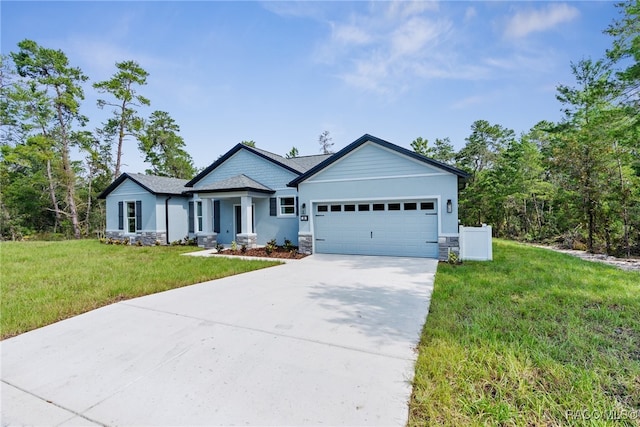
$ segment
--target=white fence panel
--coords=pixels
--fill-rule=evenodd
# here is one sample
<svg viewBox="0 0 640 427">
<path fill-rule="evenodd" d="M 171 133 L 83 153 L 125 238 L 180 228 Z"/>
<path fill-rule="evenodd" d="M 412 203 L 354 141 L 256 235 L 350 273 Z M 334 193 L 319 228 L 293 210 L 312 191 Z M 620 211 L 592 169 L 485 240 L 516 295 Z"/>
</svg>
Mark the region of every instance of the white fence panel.
<svg viewBox="0 0 640 427">
<path fill-rule="evenodd" d="M 468 227 L 460 226 L 459 234 L 460 238 L 460 254 L 462 260 L 487 261 L 492 260 L 492 227 L 484 225 L 481 227 Z"/>
</svg>

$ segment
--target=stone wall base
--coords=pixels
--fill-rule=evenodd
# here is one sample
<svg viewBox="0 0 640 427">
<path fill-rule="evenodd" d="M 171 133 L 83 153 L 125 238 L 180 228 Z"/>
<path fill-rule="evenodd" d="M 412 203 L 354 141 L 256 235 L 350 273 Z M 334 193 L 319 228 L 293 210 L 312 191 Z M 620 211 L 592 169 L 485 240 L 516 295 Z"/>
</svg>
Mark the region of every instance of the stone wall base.
<svg viewBox="0 0 640 427">
<path fill-rule="evenodd" d="M 459 241 L 459 237 L 439 237 L 438 241 L 439 245 L 439 254 L 438 259 L 441 261 L 448 261 L 449 256 L 449 252 L 454 252 L 459 259 L 460 252 Z"/>
<path fill-rule="evenodd" d="M 313 243 L 313 235 L 304 233 L 298 233 L 298 251 L 299 253 L 308 255 L 312 254 Z"/>
<path fill-rule="evenodd" d="M 200 247 L 207 249 L 215 248 L 217 245 L 217 233 L 208 233 L 206 234 L 198 234 L 197 237 L 197 245 Z"/>
<path fill-rule="evenodd" d="M 162 231 L 155 232 L 143 231 L 139 231 L 134 234 L 126 234 L 121 230 L 116 231 L 106 231 L 105 237 L 108 239 L 117 240 L 122 242 L 129 238 L 129 245 L 136 245 L 139 241 L 144 246 L 166 245 L 166 232 Z"/>
<path fill-rule="evenodd" d="M 236 242 L 239 248 L 240 247 L 244 245 L 248 248 L 253 248 L 257 247 L 257 234 L 253 233 L 249 233 L 247 234 L 237 234 L 236 237 Z"/>
</svg>

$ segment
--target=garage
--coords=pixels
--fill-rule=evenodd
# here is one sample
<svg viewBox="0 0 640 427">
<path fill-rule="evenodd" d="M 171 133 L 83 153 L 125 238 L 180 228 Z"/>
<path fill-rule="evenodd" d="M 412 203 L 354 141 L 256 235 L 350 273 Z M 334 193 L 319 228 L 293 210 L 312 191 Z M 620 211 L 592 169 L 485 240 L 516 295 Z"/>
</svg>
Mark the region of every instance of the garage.
<svg viewBox="0 0 640 427">
<path fill-rule="evenodd" d="M 371 255 L 385 255 L 438 258 L 438 226 L 437 203 L 436 199 L 381 200 L 332 202 L 315 202 L 313 208 L 313 222 L 315 246 L 315 252 L 321 253 Z"/>
</svg>

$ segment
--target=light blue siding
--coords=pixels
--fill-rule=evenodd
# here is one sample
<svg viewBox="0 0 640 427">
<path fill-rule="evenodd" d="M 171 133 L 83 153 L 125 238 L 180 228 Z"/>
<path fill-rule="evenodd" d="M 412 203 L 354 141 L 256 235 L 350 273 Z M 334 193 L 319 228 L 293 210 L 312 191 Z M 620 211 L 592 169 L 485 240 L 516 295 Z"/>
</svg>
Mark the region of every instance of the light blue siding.
<svg viewBox="0 0 640 427">
<path fill-rule="evenodd" d="M 194 186 L 195 191 L 203 186 L 239 175 L 243 174 L 258 182 L 275 190 L 281 188 L 285 188 L 287 183 L 298 176 L 294 173 L 289 171 L 271 162 L 245 150 L 240 150 L 199 181 Z"/>
<path fill-rule="evenodd" d="M 399 154 L 373 143 L 366 143 L 317 174 L 310 178 L 307 182 L 341 179 L 368 178 L 386 176 L 395 176 L 425 174 L 442 173 L 442 170 L 434 168 L 410 158 Z"/>
<path fill-rule="evenodd" d="M 156 196 L 150 193 L 140 186 L 128 178 L 106 197 L 106 216 L 107 218 L 106 231 L 118 231 L 118 202 L 123 201 L 123 202 L 140 200 L 142 203 L 142 224 L 140 225 L 141 231 L 157 231 L 156 216 Z M 164 229 L 164 223 L 161 228 Z"/>
</svg>

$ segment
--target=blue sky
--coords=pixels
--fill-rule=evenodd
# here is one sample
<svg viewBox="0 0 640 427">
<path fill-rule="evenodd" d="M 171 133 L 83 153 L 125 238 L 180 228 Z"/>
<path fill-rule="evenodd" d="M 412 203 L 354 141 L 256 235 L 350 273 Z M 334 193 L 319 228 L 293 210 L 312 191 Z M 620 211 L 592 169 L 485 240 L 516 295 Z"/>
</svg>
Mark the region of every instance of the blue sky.
<svg viewBox="0 0 640 427">
<path fill-rule="evenodd" d="M 135 60 L 150 73 L 147 85 L 138 91 L 151 100 L 151 107 L 139 110 L 146 117 L 154 110 L 165 110 L 175 119 L 196 166 L 205 167 L 241 140 L 255 140 L 258 147 L 283 155 L 295 145 L 302 156 L 319 153 L 318 134 L 328 129 L 337 151 L 366 132 L 407 148 L 417 136 L 430 139 L 449 137 L 457 150 L 463 147 L 473 121 L 483 119 L 524 133 L 541 120 L 560 120 L 560 105 L 554 97 L 557 84 L 573 85 L 569 62 L 586 58 L 601 59 L 612 40 L 602 32 L 619 14 L 613 2 L 567 2 L 481 1 L 420 2 L 390 1 L 226 2 L 208 1 L 186 2 L 79 2 L 1 1 L 1 53 L 16 51 L 18 42 L 28 37 L 45 47 L 60 49 L 94 82 L 108 79 L 115 71 L 115 61 Z M 81 111 L 91 119 L 89 128 L 99 127 L 107 113 L 96 108 L 97 93 L 87 86 Z M 124 171 L 141 172 L 146 168 L 133 140 L 125 146 Z"/>
</svg>

